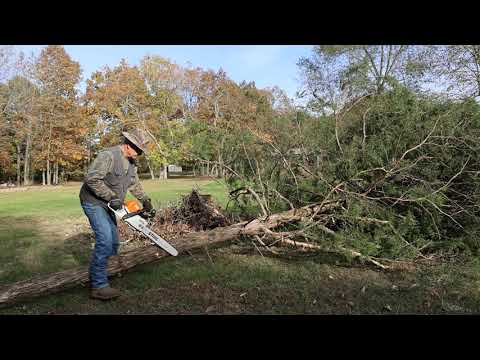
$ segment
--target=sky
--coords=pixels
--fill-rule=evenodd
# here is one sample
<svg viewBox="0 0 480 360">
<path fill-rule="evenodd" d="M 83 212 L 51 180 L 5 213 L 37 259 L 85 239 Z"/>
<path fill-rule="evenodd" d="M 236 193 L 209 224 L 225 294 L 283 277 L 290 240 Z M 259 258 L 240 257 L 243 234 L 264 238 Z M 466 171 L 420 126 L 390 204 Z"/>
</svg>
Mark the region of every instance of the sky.
<svg viewBox="0 0 480 360">
<path fill-rule="evenodd" d="M 83 82 L 90 77 L 91 73 L 106 65 L 114 68 L 124 57 L 130 65 L 138 65 L 141 58 L 147 55 L 159 55 L 181 66 L 185 66 L 189 63 L 194 67 L 199 67 L 205 70 L 211 69 L 216 71 L 221 67 L 231 79 L 238 83 L 244 80 L 248 82 L 254 81 L 258 88 L 277 86 L 286 91 L 290 98 L 295 98 L 295 92 L 299 89 L 300 83 L 298 68 L 296 64 L 300 57 L 310 56 L 313 46 L 299 45 L 152 45 L 148 46 L 140 45 L 64 45 L 65 49 L 72 59 L 79 62 L 83 71 Z M 22 45 L 14 47 L 28 55 L 32 52 L 37 56 L 45 45 Z M 84 82 L 80 88 L 84 89 Z"/>
</svg>

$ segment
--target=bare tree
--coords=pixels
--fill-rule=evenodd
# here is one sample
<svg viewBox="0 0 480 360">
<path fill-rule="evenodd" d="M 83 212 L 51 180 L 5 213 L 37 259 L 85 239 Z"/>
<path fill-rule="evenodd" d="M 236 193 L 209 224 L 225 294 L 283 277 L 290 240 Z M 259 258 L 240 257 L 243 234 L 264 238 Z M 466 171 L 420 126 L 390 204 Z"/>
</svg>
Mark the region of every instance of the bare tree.
<svg viewBox="0 0 480 360">
<path fill-rule="evenodd" d="M 436 78 L 440 80 L 443 85 L 440 89 L 447 95 L 454 98 L 476 98 L 480 97 L 480 45 L 449 45 L 447 46 L 433 46 L 431 62 L 431 72 Z"/>
<path fill-rule="evenodd" d="M 311 100 L 309 105 L 314 110 L 321 112 L 336 113 L 348 103 L 367 94 L 378 94 L 392 87 L 395 83 L 400 82 L 408 86 L 413 86 L 423 74 L 424 70 L 427 65 L 425 61 L 425 54 L 429 47 L 400 45 L 344 45 L 340 46 L 332 45 L 319 45 L 314 47 L 313 54 L 307 58 L 301 58 L 298 63 L 303 79 L 303 90 L 299 93 L 300 97 L 308 96 Z"/>
</svg>

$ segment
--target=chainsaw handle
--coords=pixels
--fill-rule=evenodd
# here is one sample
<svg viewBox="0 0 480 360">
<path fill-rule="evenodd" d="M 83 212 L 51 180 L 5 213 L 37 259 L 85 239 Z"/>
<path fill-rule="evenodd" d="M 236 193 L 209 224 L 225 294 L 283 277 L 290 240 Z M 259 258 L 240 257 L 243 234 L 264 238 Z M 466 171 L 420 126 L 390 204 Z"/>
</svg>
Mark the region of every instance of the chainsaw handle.
<svg viewBox="0 0 480 360">
<path fill-rule="evenodd" d="M 139 215 L 141 216 L 144 211 L 143 209 L 139 210 L 134 212 L 128 213 L 122 217 L 122 220 L 124 220 L 134 216 Z"/>
<path fill-rule="evenodd" d="M 140 212 L 142 212 L 139 215 L 144 218 L 146 219 L 150 218 L 154 218 L 156 214 L 156 210 L 154 209 L 148 212 L 142 209 Z"/>
<path fill-rule="evenodd" d="M 116 210 L 111 207 L 109 202 L 108 204 L 107 202 L 107 206 L 109 210 L 110 209 L 113 213 L 116 213 Z"/>
<path fill-rule="evenodd" d="M 155 209 L 153 209 L 149 212 L 147 212 L 143 209 L 137 211 L 129 213 L 123 216 L 122 219 L 124 220 L 134 216 L 139 215 L 144 218 L 152 218 L 154 217 L 156 213 Z"/>
</svg>

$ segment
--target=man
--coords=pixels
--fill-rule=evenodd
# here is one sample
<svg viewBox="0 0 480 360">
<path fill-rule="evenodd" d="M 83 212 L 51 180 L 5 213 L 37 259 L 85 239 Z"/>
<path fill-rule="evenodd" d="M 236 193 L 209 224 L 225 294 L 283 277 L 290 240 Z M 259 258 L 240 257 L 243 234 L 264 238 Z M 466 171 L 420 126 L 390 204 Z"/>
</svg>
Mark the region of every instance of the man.
<svg viewBox="0 0 480 360">
<path fill-rule="evenodd" d="M 120 296 L 120 291 L 109 286 L 107 275 L 108 258 L 117 254 L 119 244 L 116 217 L 107 205 L 116 210 L 121 209 L 128 189 L 143 204 L 143 208 L 148 212 L 153 210 L 151 200 L 145 193 L 139 181 L 135 159 L 146 151 L 147 144 L 145 134 L 139 129 L 135 129 L 129 132 L 122 132 L 123 142 L 119 145 L 105 149 L 99 153 L 89 169 L 79 194 L 81 205 L 95 234 L 95 246 L 92 256 L 89 270 L 90 280 L 90 297 L 99 299 L 108 300 Z"/>
</svg>

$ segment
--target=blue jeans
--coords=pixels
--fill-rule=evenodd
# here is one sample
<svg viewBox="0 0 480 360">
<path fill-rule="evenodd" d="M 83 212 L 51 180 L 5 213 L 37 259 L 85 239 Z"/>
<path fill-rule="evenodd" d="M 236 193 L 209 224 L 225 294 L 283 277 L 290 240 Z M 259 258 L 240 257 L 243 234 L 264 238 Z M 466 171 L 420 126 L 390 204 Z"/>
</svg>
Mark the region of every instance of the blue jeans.
<svg viewBox="0 0 480 360">
<path fill-rule="evenodd" d="M 95 234 L 95 245 L 91 260 L 89 271 L 90 281 L 91 288 L 103 288 L 109 286 L 108 282 L 107 273 L 108 258 L 117 254 L 119 244 L 116 219 L 114 214 L 101 206 L 87 203 L 82 203 L 81 205 L 86 215 Z"/>
</svg>

